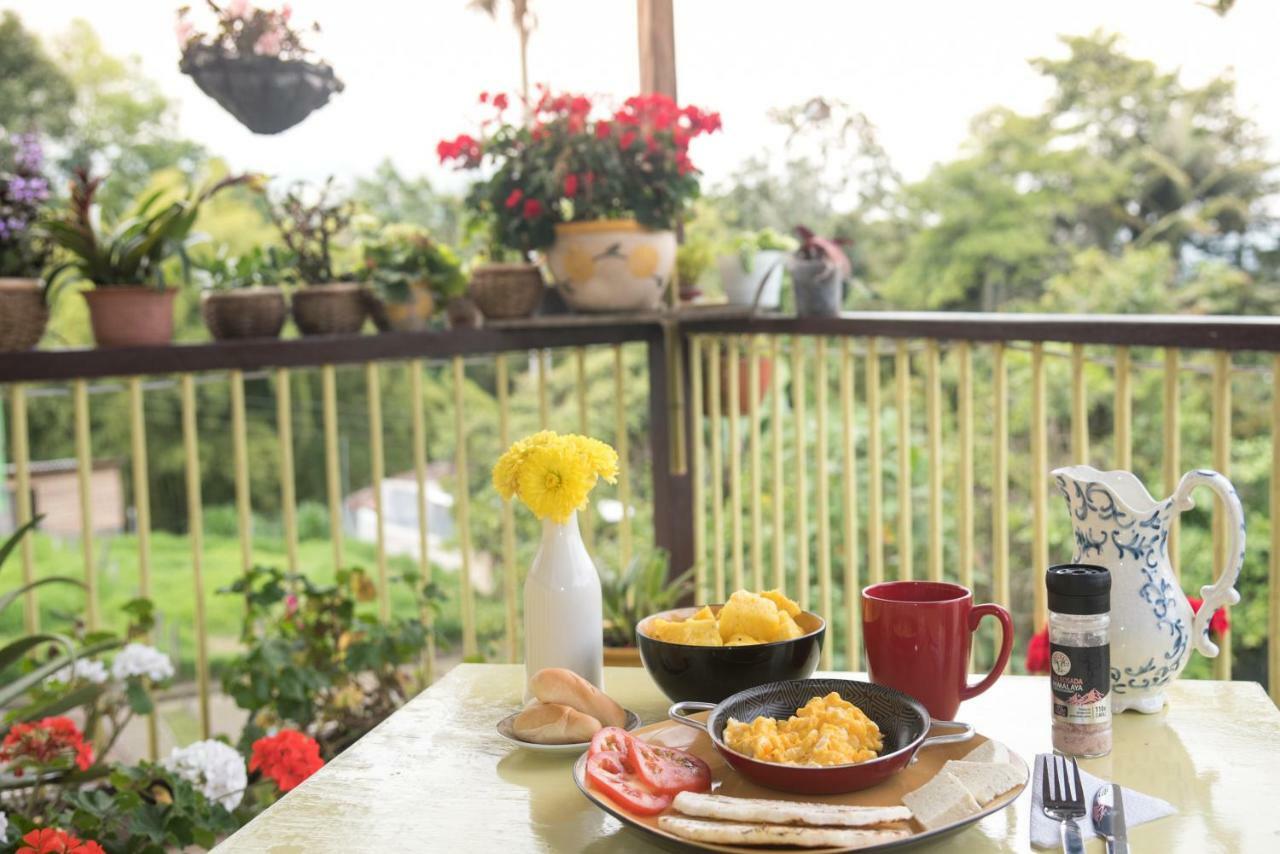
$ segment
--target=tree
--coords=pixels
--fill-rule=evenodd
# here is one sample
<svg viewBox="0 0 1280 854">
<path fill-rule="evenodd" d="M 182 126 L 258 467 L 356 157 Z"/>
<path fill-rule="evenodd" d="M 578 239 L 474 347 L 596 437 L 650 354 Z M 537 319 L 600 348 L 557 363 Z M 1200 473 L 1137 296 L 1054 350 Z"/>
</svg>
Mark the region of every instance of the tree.
<svg viewBox="0 0 1280 854">
<path fill-rule="evenodd" d="M 70 126 L 69 115 L 75 99 L 72 83 L 48 55 L 36 37 L 24 29 L 16 13 L 6 10 L 0 20 L 0 130 L 10 133 L 36 130 L 55 138 L 63 136 Z"/>
<path fill-rule="evenodd" d="M 429 229 L 437 240 L 457 247 L 463 243 L 465 210 L 461 196 L 438 192 L 425 176 L 410 178 L 402 174 L 389 159 L 383 159 L 372 176 L 357 178 L 352 195 L 353 199 L 378 218 L 386 222 L 408 222 L 422 225 Z"/>
</svg>

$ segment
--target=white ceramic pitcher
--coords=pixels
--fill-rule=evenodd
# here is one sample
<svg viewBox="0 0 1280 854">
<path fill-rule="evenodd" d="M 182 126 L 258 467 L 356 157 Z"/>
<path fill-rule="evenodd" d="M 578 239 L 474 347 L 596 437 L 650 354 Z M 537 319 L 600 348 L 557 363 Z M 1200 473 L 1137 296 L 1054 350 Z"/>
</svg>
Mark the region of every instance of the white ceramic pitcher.
<svg viewBox="0 0 1280 854">
<path fill-rule="evenodd" d="M 1208 633 L 1210 617 L 1220 606 L 1237 604 L 1241 598 L 1234 587 L 1244 559 L 1245 529 L 1243 510 L 1234 487 L 1223 475 L 1207 469 L 1185 473 L 1171 497 L 1157 502 L 1134 474 L 1124 471 L 1103 472 L 1083 464 L 1052 471 L 1071 512 L 1076 544 L 1074 562 L 1106 566 L 1112 574 L 1111 603 L 1111 668 L 1113 712 L 1131 709 L 1146 713 L 1157 713 L 1165 703 L 1164 687 L 1178 677 L 1188 662 L 1192 645 L 1208 658 L 1220 652 Z M 1227 565 L 1216 583 L 1201 588 L 1202 607 L 1195 615 L 1170 565 L 1167 547 L 1171 522 L 1176 514 L 1194 507 L 1193 489 L 1206 485 L 1220 496 L 1226 511 Z"/>
</svg>

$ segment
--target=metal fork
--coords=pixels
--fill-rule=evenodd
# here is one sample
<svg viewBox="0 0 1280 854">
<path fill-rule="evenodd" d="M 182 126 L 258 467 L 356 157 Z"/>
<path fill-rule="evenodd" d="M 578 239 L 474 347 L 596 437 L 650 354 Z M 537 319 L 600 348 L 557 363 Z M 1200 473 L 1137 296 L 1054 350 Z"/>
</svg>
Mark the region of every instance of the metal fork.
<svg viewBox="0 0 1280 854">
<path fill-rule="evenodd" d="M 1066 758 L 1054 755 L 1045 757 L 1042 767 L 1042 809 L 1046 816 L 1059 822 L 1062 848 L 1065 854 L 1083 854 L 1084 850 L 1079 826 L 1075 820 L 1086 816 L 1083 788 L 1076 759 L 1072 758 L 1068 769 Z M 1050 767 L 1051 761 L 1054 767 L 1051 774 Z"/>
</svg>

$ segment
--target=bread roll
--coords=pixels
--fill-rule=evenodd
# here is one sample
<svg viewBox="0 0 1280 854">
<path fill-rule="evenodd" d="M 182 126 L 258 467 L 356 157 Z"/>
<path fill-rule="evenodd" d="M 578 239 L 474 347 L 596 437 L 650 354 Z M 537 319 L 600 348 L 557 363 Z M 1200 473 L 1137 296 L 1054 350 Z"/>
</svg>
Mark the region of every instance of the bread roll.
<svg viewBox="0 0 1280 854">
<path fill-rule="evenodd" d="M 564 705 L 534 702 L 517 715 L 512 726 L 514 734 L 522 740 L 539 744 L 574 744 L 587 742 L 603 727 L 597 719 Z"/>
<path fill-rule="evenodd" d="M 545 668 L 532 675 L 529 685 L 531 692 L 543 703 L 566 705 L 596 719 L 605 726 L 626 727 L 626 714 L 621 706 L 589 682 L 574 672 L 560 668 Z"/>
</svg>

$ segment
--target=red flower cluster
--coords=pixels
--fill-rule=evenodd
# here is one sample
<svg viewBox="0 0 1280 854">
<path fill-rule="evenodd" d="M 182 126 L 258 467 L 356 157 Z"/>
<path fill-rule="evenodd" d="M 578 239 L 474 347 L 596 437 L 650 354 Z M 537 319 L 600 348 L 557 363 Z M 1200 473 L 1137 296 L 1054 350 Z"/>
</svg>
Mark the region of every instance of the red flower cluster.
<svg viewBox="0 0 1280 854">
<path fill-rule="evenodd" d="M 323 766 L 318 744 L 315 740 L 296 730 L 283 729 L 274 735 L 258 739 L 252 746 L 252 753 L 248 766 L 250 772 L 261 771 L 263 775 L 275 781 L 281 792 L 289 792 Z"/>
<path fill-rule="evenodd" d="M 495 109 L 501 112 L 507 109 L 509 105 L 509 101 L 508 96 L 504 93 L 497 93 L 490 97 L 490 93 L 486 91 L 482 91 L 479 96 L 479 100 L 481 104 L 491 103 Z"/>
<path fill-rule="evenodd" d="M 92 746 L 84 741 L 83 734 L 68 717 L 47 717 L 33 723 L 17 723 L 9 730 L 0 746 L 0 761 L 15 762 L 24 760 L 32 764 L 43 766 L 51 766 L 62 760 L 70 760 L 79 770 L 86 770 L 92 765 L 93 757 Z M 21 776 L 21 769 L 16 769 L 15 774 Z"/>
<path fill-rule="evenodd" d="M 88 840 L 83 841 L 69 832 L 54 828 L 40 828 L 30 832 L 21 839 L 26 844 L 17 849 L 17 854 L 105 854 L 104 849 L 96 842 Z"/>
<path fill-rule="evenodd" d="M 1050 648 L 1047 628 L 1033 635 L 1029 642 L 1026 655 L 1026 671 L 1031 674 L 1048 674 L 1050 670 Z"/>
<path fill-rule="evenodd" d="M 1213 613 L 1210 619 L 1209 626 L 1211 632 L 1219 638 L 1223 637 L 1230 627 L 1229 617 L 1223 608 L 1220 608 Z M 1203 605 L 1203 600 L 1196 597 L 1187 597 L 1192 608 L 1193 614 L 1197 614 Z"/>
<path fill-rule="evenodd" d="M 479 141 L 467 134 L 462 134 L 453 140 L 441 140 L 437 146 L 437 154 L 442 164 L 450 160 L 460 161 L 457 168 L 473 168 L 479 165 L 482 155 L 482 149 Z"/>
</svg>

